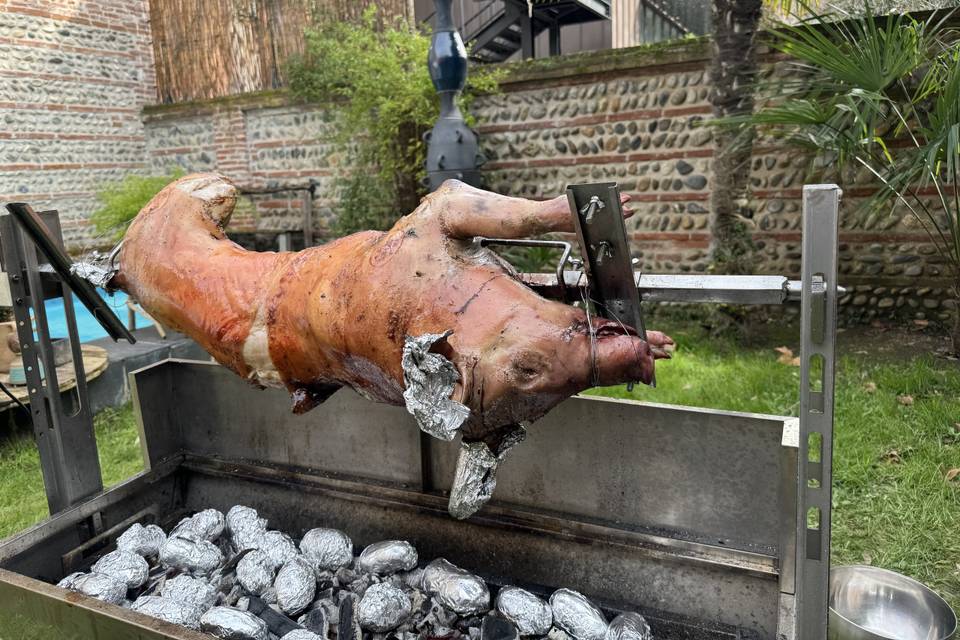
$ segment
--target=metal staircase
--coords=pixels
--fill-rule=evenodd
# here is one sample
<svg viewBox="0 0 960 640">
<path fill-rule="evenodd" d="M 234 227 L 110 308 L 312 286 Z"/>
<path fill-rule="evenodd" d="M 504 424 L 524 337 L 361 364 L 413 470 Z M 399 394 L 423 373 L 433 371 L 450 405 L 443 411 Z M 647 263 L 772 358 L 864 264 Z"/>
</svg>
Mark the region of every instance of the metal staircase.
<svg viewBox="0 0 960 640">
<path fill-rule="evenodd" d="M 550 55 L 558 55 L 560 51 L 560 27 L 567 25 L 609 19 L 611 14 L 610 0 L 498 0 L 487 0 L 470 19 L 465 22 L 461 30 L 465 42 L 470 45 L 470 57 L 479 62 L 501 62 L 520 50 L 524 58 L 534 58 L 534 38 L 545 30 L 549 31 L 549 45 Z"/>
</svg>

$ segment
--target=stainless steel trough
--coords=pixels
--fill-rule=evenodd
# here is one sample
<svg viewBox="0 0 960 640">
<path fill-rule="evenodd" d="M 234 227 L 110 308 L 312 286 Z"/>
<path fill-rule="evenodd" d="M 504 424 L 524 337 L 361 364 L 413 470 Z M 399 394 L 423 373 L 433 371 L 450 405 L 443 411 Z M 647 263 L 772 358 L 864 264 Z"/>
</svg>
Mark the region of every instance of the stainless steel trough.
<svg viewBox="0 0 960 640">
<path fill-rule="evenodd" d="M 318 525 L 348 531 L 358 547 L 383 539 L 408 539 L 426 560 L 441 556 L 498 584 L 517 584 L 545 592 L 561 586 L 579 590 L 611 611 L 630 608 L 644 613 L 659 639 L 825 639 L 826 630 L 834 341 L 835 337 L 837 205 L 840 192 L 834 186 L 805 189 L 803 278 L 801 284 L 802 326 L 800 418 L 770 416 L 582 397 L 564 402 L 530 429 L 527 441 L 513 451 L 500 471 L 494 500 L 468 521 L 451 520 L 445 507 L 458 449 L 423 435 L 403 408 L 373 404 L 345 389 L 306 416 L 292 416 L 288 395 L 278 391 L 253 392 L 247 383 L 215 364 L 172 360 L 130 374 L 147 471 L 115 487 L 84 500 L 0 544 L 0 638 L 156 638 L 197 639 L 208 637 L 52 586 L 64 575 L 90 566 L 132 522 L 155 522 L 167 528 L 187 512 L 244 504 L 257 508 L 273 527 L 297 536 Z M 741 300 L 742 286 L 726 292 L 702 286 L 704 300 Z M 788 298 L 786 279 L 776 286 Z M 775 286 L 758 279 L 751 288 Z"/>
</svg>

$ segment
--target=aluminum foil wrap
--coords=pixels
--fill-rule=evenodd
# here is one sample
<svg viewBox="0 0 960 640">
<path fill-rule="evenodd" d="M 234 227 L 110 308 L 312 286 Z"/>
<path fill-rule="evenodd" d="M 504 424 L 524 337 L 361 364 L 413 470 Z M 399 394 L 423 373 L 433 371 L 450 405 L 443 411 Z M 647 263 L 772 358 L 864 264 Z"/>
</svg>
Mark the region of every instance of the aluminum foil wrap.
<svg viewBox="0 0 960 640">
<path fill-rule="evenodd" d="M 549 604 L 542 599 L 530 592 L 519 587 L 509 586 L 500 590 L 496 599 L 496 609 L 506 618 L 512 621 L 517 627 L 520 634 L 524 636 L 533 635 L 542 636 L 548 633 L 553 624 L 553 613 Z"/>
<path fill-rule="evenodd" d="M 405 385 L 404 397 L 407 410 L 412 414 L 423 431 L 439 439 L 447 441 L 452 440 L 460 427 L 470 414 L 469 408 L 451 398 L 455 385 L 461 378 L 454 364 L 442 355 L 430 352 L 431 346 L 451 335 L 452 330 L 441 334 L 425 334 L 418 337 L 406 336 L 401 362 Z"/>
<path fill-rule="evenodd" d="M 161 564 L 199 575 L 208 575 L 218 568 L 225 560 L 219 548 L 211 542 L 204 540 L 197 541 L 171 536 L 160 549 L 159 559 Z"/>
<path fill-rule="evenodd" d="M 204 540 L 212 542 L 218 539 L 222 534 L 225 528 L 225 517 L 220 511 L 213 509 L 206 509 L 180 521 L 170 533 L 170 537 L 178 537 L 198 541 Z"/>
<path fill-rule="evenodd" d="M 258 548 L 268 556 L 276 569 L 282 566 L 299 554 L 297 547 L 291 537 L 284 533 L 279 531 L 266 531 L 261 537 Z"/>
<path fill-rule="evenodd" d="M 236 568 L 237 579 L 246 591 L 254 595 L 260 596 L 273 585 L 276 566 L 272 559 L 262 550 L 252 550 L 239 561 Z"/>
<path fill-rule="evenodd" d="M 357 620 L 362 629 L 378 632 L 386 632 L 394 629 L 410 616 L 412 609 L 411 599 L 399 588 L 387 583 L 379 583 L 370 586 L 365 592 L 357 608 Z"/>
<path fill-rule="evenodd" d="M 445 607 L 461 615 L 485 612 L 490 609 L 490 596 L 488 588 L 482 579 L 456 566 L 441 557 L 428 564 L 423 573 L 422 580 L 423 590 L 435 596 L 438 602 Z"/>
<path fill-rule="evenodd" d="M 643 616 L 634 612 L 626 612 L 617 616 L 609 625 L 606 634 L 606 640 L 654 640 L 654 638 L 649 625 Z"/>
<path fill-rule="evenodd" d="M 146 560 L 141 556 L 131 552 L 117 550 L 107 554 L 98 560 L 91 568 L 93 572 L 109 575 L 124 582 L 129 590 L 140 587 L 146 582 L 149 575 L 149 566 Z"/>
<path fill-rule="evenodd" d="M 227 607 L 214 607 L 203 614 L 200 620 L 200 629 L 205 632 L 224 640 L 269 640 L 269 631 L 266 623 L 251 613 Z"/>
<path fill-rule="evenodd" d="M 247 549 L 259 548 L 262 538 L 266 534 L 267 521 L 259 517 L 257 511 L 249 507 L 238 505 L 230 509 L 225 518 L 226 527 L 234 547 L 238 552 Z"/>
<path fill-rule="evenodd" d="M 326 640 L 326 638 L 305 629 L 295 629 L 282 636 L 280 640 Z"/>
<path fill-rule="evenodd" d="M 146 557 L 154 557 L 158 555 L 160 548 L 168 537 L 161 528 L 152 524 L 144 526 L 136 522 L 118 537 L 116 544 L 118 550 L 131 552 Z"/>
<path fill-rule="evenodd" d="M 603 613 L 583 595 L 573 590 L 562 588 L 554 592 L 549 599 L 555 623 L 575 640 L 605 640 L 608 625 Z"/>
<path fill-rule="evenodd" d="M 273 586 L 276 590 L 277 598 L 277 603 L 282 611 L 289 616 L 297 615 L 302 611 L 313 601 L 316 591 L 316 572 L 312 564 L 307 560 L 298 556 L 284 565 L 278 572 Z"/>
<path fill-rule="evenodd" d="M 361 571 L 378 575 L 386 575 L 402 571 L 409 571 L 416 567 L 418 560 L 417 550 L 408 541 L 394 540 L 388 540 L 375 543 L 368 546 L 361 552 L 357 562 L 357 568 Z"/>
<path fill-rule="evenodd" d="M 166 580 L 161 588 L 161 594 L 164 598 L 195 606 L 205 611 L 216 604 L 218 597 L 218 591 L 214 586 L 202 579 L 182 574 L 172 579 Z"/>
<path fill-rule="evenodd" d="M 71 264 L 70 269 L 71 273 L 91 283 L 96 287 L 110 290 L 109 283 L 119 270 L 110 261 L 100 257 L 97 252 L 94 252 L 94 259 L 90 261 L 82 261 Z"/>
<path fill-rule="evenodd" d="M 336 529 L 320 528 L 315 528 L 306 533 L 300 543 L 300 551 L 317 569 L 334 571 L 349 564 L 353 561 L 353 547 L 352 542 L 346 534 Z"/>
<path fill-rule="evenodd" d="M 200 629 L 200 619 L 204 611 L 193 604 L 182 602 L 159 596 L 141 596 L 130 606 L 131 610 L 171 623 L 187 627 L 196 630 Z"/>
<path fill-rule="evenodd" d="M 127 588 L 124 582 L 108 575 L 95 573 L 76 573 L 69 575 L 59 582 L 57 586 L 70 590 L 113 604 L 121 604 L 126 598 Z"/>
<path fill-rule="evenodd" d="M 467 518 L 478 510 L 490 499 L 496 486 L 496 470 L 510 449 L 525 438 L 526 432 L 524 428 L 518 425 L 515 430 L 503 438 L 496 454 L 483 442 L 461 442 L 455 474 L 448 504 L 448 511 L 454 518 L 461 519 Z"/>
</svg>

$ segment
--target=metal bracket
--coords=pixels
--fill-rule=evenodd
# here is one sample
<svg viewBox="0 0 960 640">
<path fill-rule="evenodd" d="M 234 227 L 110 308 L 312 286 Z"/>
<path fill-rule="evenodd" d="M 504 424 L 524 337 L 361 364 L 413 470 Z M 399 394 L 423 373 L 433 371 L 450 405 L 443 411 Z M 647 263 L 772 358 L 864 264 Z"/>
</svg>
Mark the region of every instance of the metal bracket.
<svg viewBox="0 0 960 640">
<path fill-rule="evenodd" d="M 642 338 L 647 338 L 642 316 L 640 295 L 637 289 L 617 182 L 568 185 L 567 196 L 575 229 L 583 258 L 583 267 L 587 282 L 588 302 L 593 302 L 599 315 L 634 328 Z M 563 280 L 562 275 L 558 275 L 558 281 Z"/>
<path fill-rule="evenodd" d="M 836 185 L 808 185 L 803 189 L 803 230 L 801 296 L 801 350 L 800 433 L 798 470 L 796 590 L 797 625 L 795 637 L 812 640 L 827 639 L 832 489 L 832 457 L 836 325 L 838 291 L 838 226 L 841 191 Z"/>
</svg>

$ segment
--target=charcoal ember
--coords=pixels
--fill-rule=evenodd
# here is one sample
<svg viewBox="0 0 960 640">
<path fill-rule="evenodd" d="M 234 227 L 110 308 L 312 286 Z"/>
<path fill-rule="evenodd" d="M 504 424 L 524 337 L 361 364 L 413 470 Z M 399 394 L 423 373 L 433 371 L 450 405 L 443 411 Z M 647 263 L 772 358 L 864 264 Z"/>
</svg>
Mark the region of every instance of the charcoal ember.
<svg viewBox="0 0 960 640">
<path fill-rule="evenodd" d="M 171 623 L 176 624 L 196 630 L 200 630 L 200 619 L 203 614 L 203 609 L 189 603 L 181 602 L 160 596 L 142 596 L 132 603 L 131 610 Z"/>
<path fill-rule="evenodd" d="M 653 635 L 649 625 L 643 616 L 638 613 L 632 612 L 625 612 L 614 618 L 609 625 L 606 634 L 606 640 L 653 640 Z"/>
<path fill-rule="evenodd" d="M 241 596 L 243 597 L 238 598 L 235 604 L 231 605 L 235 608 L 242 611 L 248 611 L 250 604 L 250 597 L 246 596 Z"/>
<path fill-rule="evenodd" d="M 232 608 L 219 606 L 211 609 L 204 613 L 200 620 L 200 629 L 205 632 L 224 640 L 269 640 L 269 631 L 265 622 L 251 613 Z"/>
<path fill-rule="evenodd" d="M 273 587 L 271 587 L 264 592 L 260 597 L 265 603 L 272 605 L 277 605 L 277 590 Z"/>
<path fill-rule="evenodd" d="M 225 528 L 225 517 L 220 511 L 213 509 L 206 509 L 180 521 L 170 533 L 170 537 L 179 537 L 197 541 L 203 540 L 213 542 L 221 536 Z"/>
<path fill-rule="evenodd" d="M 416 567 L 418 560 L 417 550 L 408 541 L 394 540 L 388 540 L 375 543 L 368 546 L 362 551 L 357 562 L 357 568 L 361 571 L 378 575 L 386 575 L 402 571 L 408 571 Z"/>
<path fill-rule="evenodd" d="M 513 622 L 522 636 L 536 635 L 541 636 L 548 633 L 553 624 L 553 613 L 549 604 L 542 599 L 526 590 L 517 587 L 509 586 L 501 589 L 496 599 L 496 609 L 506 618 Z"/>
<path fill-rule="evenodd" d="M 289 616 L 297 615 L 301 612 L 313 601 L 316 591 L 316 572 L 312 564 L 301 556 L 297 556 L 282 567 L 277 574 L 274 584 L 277 596 L 277 603 L 282 611 Z"/>
<path fill-rule="evenodd" d="M 170 536 L 161 548 L 159 558 L 161 564 L 198 575 L 208 575 L 217 569 L 224 561 L 223 554 L 217 546 L 206 540 L 197 541 L 189 539 Z"/>
<path fill-rule="evenodd" d="M 128 589 L 136 589 L 145 584 L 149 576 L 149 566 L 146 560 L 141 556 L 132 552 L 116 550 L 105 555 L 96 562 L 91 568 L 93 572 L 109 575 L 125 583 Z"/>
<path fill-rule="evenodd" d="M 319 606 L 309 610 L 296 621 L 307 630 L 322 638 L 327 638 L 330 627 L 325 607 Z"/>
<path fill-rule="evenodd" d="M 384 583 L 378 583 L 367 588 L 357 608 L 357 620 L 362 629 L 378 632 L 386 632 L 394 629 L 410 616 L 412 608 L 411 600 L 402 590 L 392 585 Z"/>
<path fill-rule="evenodd" d="M 259 517 L 257 511 L 249 507 L 238 505 L 230 509 L 225 518 L 226 529 L 236 551 L 259 548 L 262 540 L 267 531 L 267 521 Z"/>
<path fill-rule="evenodd" d="M 581 594 L 573 590 L 562 588 L 554 592 L 550 598 L 550 605 L 553 611 L 553 617 L 556 624 L 565 631 L 575 640 L 603 640 L 606 635 L 608 624 L 600 610 Z"/>
<path fill-rule="evenodd" d="M 266 531 L 261 537 L 258 548 L 269 556 L 273 564 L 275 569 L 279 568 L 295 557 L 299 554 L 298 548 L 291 537 L 284 533 L 279 531 Z"/>
<path fill-rule="evenodd" d="M 560 628 L 554 625 L 550 630 L 546 636 L 548 640 L 572 640 L 570 635 Z"/>
<path fill-rule="evenodd" d="M 120 535 L 116 542 L 117 550 L 130 552 L 145 557 L 156 557 L 159 553 L 160 548 L 168 537 L 160 527 L 151 524 L 144 526 L 139 523 L 135 523 Z"/>
<path fill-rule="evenodd" d="M 260 550 L 251 550 L 238 563 L 236 569 L 237 578 L 241 586 L 248 592 L 259 597 L 273 585 L 276 564 L 268 554 Z"/>
<path fill-rule="evenodd" d="M 482 579 L 452 564 L 444 559 L 440 558 L 433 561 L 425 568 L 422 578 L 422 588 L 435 597 L 445 607 L 461 615 L 488 611 L 490 607 L 490 596 L 488 588 Z"/>
<path fill-rule="evenodd" d="M 474 626 L 468 628 L 467 635 L 470 640 L 480 640 L 481 636 L 481 628 Z"/>
<path fill-rule="evenodd" d="M 322 636 L 306 629 L 295 629 L 282 636 L 280 640 L 326 640 L 326 636 Z"/>
<path fill-rule="evenodd" d="M 162 587 L 160 595 L 167 599 L 193 605 L 205 611 L 215 605 L 219 597 L 218 590 L 213 585 L 202 579 L 183 574 L 172 579 L 166 580 Z"/>
<path fill-rule="evenodd" d="M 363 575 L 347 585 L 347 589 L 361 598 L 372 582 L 371 577 L 367 575 Z"/>
<path fill-rule="evenodd" d="M 300 543 L 300 552 L 320 570 L 337 570 L 350 564 L 353 560 L 353 547 L 351 539 L 344 533 L 336 529 L 322 528 L 315 528 L 306 533 Z"/>
<path fill-rule="evenodd" d="M 450 635 L 457 620 L 457 615 L 451 611 L 448 610 L 434 598 L 429 601 L 429 608 L 426 613 L 422 618 L 414 627 L 429 636 L 435 638 L 441 638 Z"/>
<path fill-rule="evenodd" d="M 344 566 L 336 570 L 333 576 L 334 581 L 334 585 L 341 588 L 355 581 L 360 575 L 349 567 Z"/>
<path fill-rule="evenodd" d="M 59 582 L 57 586 L 73 591 L 113 604 L 122 604 L 126 598 L 127 587 L 125 582 L 109 575 L 94 572 L 90 573 L 79 572 L 69 575 Z"/>
</svg>

